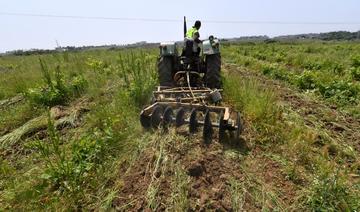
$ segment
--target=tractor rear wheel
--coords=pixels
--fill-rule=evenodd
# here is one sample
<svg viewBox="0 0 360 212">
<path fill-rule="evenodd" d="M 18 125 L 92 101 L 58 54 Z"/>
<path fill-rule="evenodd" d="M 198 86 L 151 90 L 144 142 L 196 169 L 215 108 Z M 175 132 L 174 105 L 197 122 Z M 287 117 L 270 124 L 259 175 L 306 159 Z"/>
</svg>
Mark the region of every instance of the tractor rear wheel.
<svg viewBox="0 0 360 212">
<path fill-rule="evenodd" d="M 173 86 L 173 80 L 172 75 L 174 67 L 173 61 L 173 57 L 160 57 L 158 60 L 158 76 L 160 84 L 160 86 Z"/>
<path fill-rule="evenodd" d="M 212 88 L 221 88 L 222 86 L 220 71 L 221 69 L 221 55 L 219 54 L 214 54 L 212 55 L 207 55 L 206 58 L 206 72 L 205 79 L 207 87 Z"/>
</svg>

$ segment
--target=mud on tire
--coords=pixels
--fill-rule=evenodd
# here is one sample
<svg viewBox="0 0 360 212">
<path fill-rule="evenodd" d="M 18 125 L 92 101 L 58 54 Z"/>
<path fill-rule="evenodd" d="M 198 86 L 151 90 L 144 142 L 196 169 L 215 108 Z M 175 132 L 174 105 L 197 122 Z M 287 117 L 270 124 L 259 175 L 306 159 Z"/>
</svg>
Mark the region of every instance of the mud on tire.
<svg viewBox="0 0 360 212">
<path fill-rule="evenodd" d="M 213 55 L 207 55 L 206 58 L 206 65 L 207 71 L 205 76 L 205 80 L 207 87 L 212 88 L 221 88 L 222 86 L 220 71 L 221 69 L 221 55 L 219 54 L 215 54 Z"/>
<path fill-rule="evenodd" d="M 173 61 L 173 57 L 160 57 L 158 60 L 158 65 L 157 63 L 158 69 L 158 76 L 159 82 L 161 86 L 173 86 L 173 78 L 172 78 L 174 66 Z"/>
</svg>

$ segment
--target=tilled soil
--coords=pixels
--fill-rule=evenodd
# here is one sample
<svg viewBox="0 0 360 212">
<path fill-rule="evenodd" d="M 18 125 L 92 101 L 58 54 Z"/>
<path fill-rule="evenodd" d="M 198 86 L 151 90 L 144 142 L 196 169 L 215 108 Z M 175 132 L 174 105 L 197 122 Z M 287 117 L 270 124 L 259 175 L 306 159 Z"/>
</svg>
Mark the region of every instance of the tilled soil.
<svg viewBox="0 0 360 212">
<path fill-rule="evenodd" d="M 254 132 L 245 128 L 242 138 L 241 145 L 219 143 L 215 132 L 213 142 L 209 145 L 205 145 L 200 137 L 200 132 L 198 136 L 191 136 L 184 132 L 179 132 L 187 139 L 179 141 L 177 136 L 169 137 L 160 135 L 158 140 L 143 151 L 138 158 L 126 172 L 123 170 L 119 171 L 119 176 L 123 181 L 123 185 L 113 202 L 113 207 L 119 211 L 156 211 L 175 210 L 173 206 L 174 200 L 178 194 L 174 194 L 174 186 L 177 187 L 175 176 L 178 169 L 186 175 L 185 192 L 189 211 L 234 211 L 239 209 L 234 203 L 233 195 L 231 189 L 231 181 L 234 180 L 244 187 L 240 189 L 242 196 L 241 210 L 250 211 L 260 211 L 265 207 L 270 210 L 274 207 L 285 209 L 291 206 L 295 201 L 302 183 L 289 180 L 283 173 L 280 164 L 265 155 L 266 151 L 255 145 L 251 149 L 244 151 L 247 140 L 252 138 Z M 349 115 L 338 111 L 336 107 L 320 101 L 311 99 L 281 82 L 269 79 L 262 75 L 240 69 L 233 65 L 225 64 L 224 68 L 228 71 L 235 72 L 246 78 L 259 80 L 265 87 L 277 90 L 279 102 L 287 105 L 304 119 L 306 126 L 323 129 L 334 140 L 345 142 L 360 152 L 360 121 L 353 118 Z M 264 202 L 260 203 L 256 196 L 255 190 L 261 192 L 273 192 L 271 198 L 266 199 L 266 193 L 262 193 Z M 230 150 L 242 155 L 242 159 L 230 157 L 225 153 Z M 270 201 L 274 194 L 275 203 Z"/>
<path fill-rule="evenodd" d="M 235 180 L 240 183 L 249 181 L 247 174 L 241 166 L 241 160 L 226 156 L 226 152 L 230 149 L 237 151 L 244 147 L 241 145 L 234 145 L 222 144 L 218 142 L 215 135 L 213 142 L 209 145 L 204 144 L 198 136 L 191 136 L 186 144 L 173 140 L 165 140 L 166 138 L 160 141 L 166 143 L 163 152 L 163 157 L 161 165 L 166 168 L 155 168 L 159 157 L 159 147 L 155 152 L 153 148 L 146 149 L 134 163 L 133 167 L 130 168 L 123 179 L 123 186 L 118 195 L 113 202 L 114 208 L 119 211 L 157 211 L 174 210 L 173 207 L 172 195 L 176 168 L 173 166 L 178 166 L 188 177 L 186 197 L 188 199 L 189 211 L 233 211 L 235 210 L 230 189 L 230 181 Z M 265 187 L 273 187 L 278 190 L 280 202 L 291 204 L 295 196 L 296 186 L 283 175 L 277 162 L 263 156 L 263 150 L 259 149 L 253 152 L 255 159 L 249 158 L 254 161 L 253 169 L 257 179 L 249 179 Z M 253 197 L 250 195 L 251 191 L 247 191 L 244 187 L 241 191 L 244 196 L 244 202 L 241 209 L 248 211 L 260 211 L 263 205 L 257 205 Z M 149 202 L 149 192 L 152 187 L 156 187 L 157 191 L 155 200 L 156 208 Z M 124 176 L 124 172 L 122 170 L 119 175 Z M 244 137 L 248 136 L 246 132 Z M 250 190 L 253 188 L 246 188 Z"/>
<path fill-rule="evenodd" d="M 154 170 L 157 159 L 156 152 L 151 149 L 145 151 L 136 162 L 124 178 L 124 185 L 118 196 L 113 203 L 116 209 L 126 211 L 141 211 L 150 209 L 147 194 L 150 184 L 156 185 L 157 189 L 156 208 L 157 211 L 162 211 L 170 207 L 171 201 L 171 186 L 174 179 L 175 171 L 174 166 L 178 165 L 190 180 L 187 183 L 187 198 L 189 199 L 190 211 L 196 211 L 215 210 L 226 211 L 231 210 L 231 202 L 228 187 L 226 183 L 231 176 L 240 180 L 241 176 L 240 166 L 234 161 L 229 160 L 224 156 L 221 144 L 217 142 L 207 145 L 203 144 L 201 140 L 195 138 L 189 145 L 178 144 L 177 148 L 171 145 L 167 145 L 165 150 L 167 159 L 170 163 L 162 162 L 168 168 L 162 169 Z M 175 141 L 163 141 L 161 142 L 178 143 Z"/>
</svg>

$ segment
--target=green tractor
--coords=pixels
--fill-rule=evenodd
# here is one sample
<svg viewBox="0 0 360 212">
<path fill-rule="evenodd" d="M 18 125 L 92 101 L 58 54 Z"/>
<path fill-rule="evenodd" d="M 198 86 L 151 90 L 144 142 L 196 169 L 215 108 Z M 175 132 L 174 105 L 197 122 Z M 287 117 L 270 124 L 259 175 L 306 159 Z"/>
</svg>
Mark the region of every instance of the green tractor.
<svg viewBox="0 0 360 212">
<path fill-rule="evenodd" d="M 158 59 L 158 72 L 160 84 L 153 93 L 153 97 L 150 105 L 146 106 L 140 113 L 140 123 L 146 129 L 166 129 L 170 126 L 174 126 L 181 129 L 184 125 L 188 125 L 190 134 L 196 133 L 200 127 L 202 127 L 203 137 L 206 144 L 210 143 L 216 131 L 212 128 L 218 128 L 218 139 L 221 143 L 226 137 L 227 130 L 229 135 L 238 139 L 242 130 L 241 114 L 222 104 L 221 90 L 222 85 L 220 72 L 221 68 L 221 61 L 219 40 L 212 36 L 202 42 L 202 47 L 200 51 L 198 47 L 194 48 L 194 41 L 187 39 L 185 35 L 184 46 L 180 54 L 176 42 L 160 43 L 160 55 Z M 186 21 L 184 17 L 184 36 L 186 32 Z"/>
<path fill-rule="evenodd" d="M 193 51 L 193 41 L 186 38 L 186 21 L 184 17 L 184 44 L 180 55 L 179 52 L 178 47 L 176 42 L 168 42 L 160 44 L 160 56 L 158 60 L 158 67 L 159 81 L 161 86 L 176 87 L 183 87 L 187 86 L 194 87 L 201 87 L 216 88 L 220 89 L 222 87 L 220 71 L 221 69 L 221 65 L 220 44 L 218 39 L 211 35 L 207 40 L 202 41 L 202 46 L 201 51 Z"/>
</svg>

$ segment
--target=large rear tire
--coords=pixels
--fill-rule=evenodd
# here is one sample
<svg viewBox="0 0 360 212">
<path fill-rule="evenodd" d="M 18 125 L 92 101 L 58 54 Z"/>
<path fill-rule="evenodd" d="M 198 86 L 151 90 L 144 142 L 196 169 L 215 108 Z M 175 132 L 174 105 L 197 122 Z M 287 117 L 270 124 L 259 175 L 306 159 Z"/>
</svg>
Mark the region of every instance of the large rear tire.
<svg viewBox="0 0 360 212">
<path fill-rule="evenodd" d="M 206 69 L 205 80 L 207 87 L 212 88 L 216 88 L 220 89 L 222 86 L 220 70 L 221 72 L 221 55 L 219 54 L 214 54 L 212 55 L 207 55 L 206 58 Z"/>
<path fill-rule="evenodd" d="M 173 71 L 174 67 L 173 60 L 174 62 L 173 57 L 160 57 L 158 60 L 158 76 L 159 82 L 161 86 L 173 86 Z"/>
</svg>

